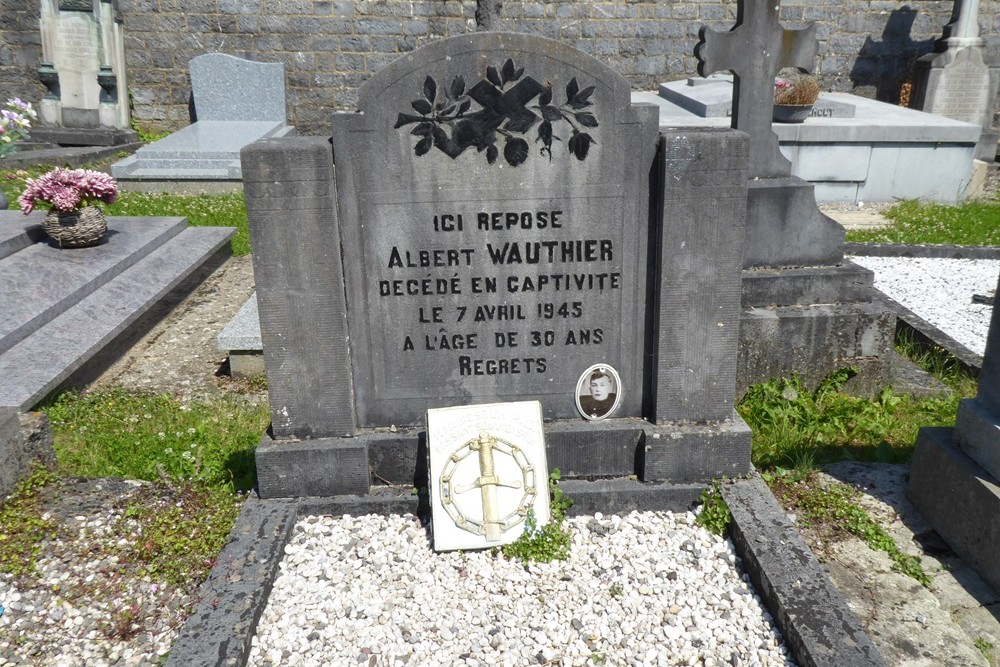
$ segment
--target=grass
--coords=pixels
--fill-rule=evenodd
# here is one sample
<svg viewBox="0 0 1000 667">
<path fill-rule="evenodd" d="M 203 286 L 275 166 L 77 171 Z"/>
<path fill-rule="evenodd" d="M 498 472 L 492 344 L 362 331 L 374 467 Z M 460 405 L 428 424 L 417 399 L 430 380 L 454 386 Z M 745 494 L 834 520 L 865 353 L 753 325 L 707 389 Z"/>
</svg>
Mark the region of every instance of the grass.
<svg viewBox="0 0 1000 667">
<path fill-rule="evenodd" d="M 41 588 L 74 604 L 109 610 L 108 620 L 97 629 L 110 639 L 126 641 L 139 634 L 163 630 L 152 626 L 162 621 L 147 608 L 157 588 L 189 597 L 209 574 L 254 483 L 253 451 L 270 418 L 266 404 L 252 404 L 232 395 L 186 405 L 171 397 L 112 388 L 88 393 L 67 392 L 41 408 L 49 416 L 58 463 L 55 471 L 38 466 L 0 505 L 0 573 L 14 576 L 20 588 Z M 55 554 L 78 538 L 78 529 L 56 521 L 48 511 L 63 493 L 62 478 L 73 476 L 94 478 L 120 477 L 151 482 L 101 508 L 100 517 L 111 529 L 105 533 L 91 533 L 83 544 L 86 559 L 104 564 L 95 577 L 53 584 L 39 580 L 36 565 L 48 540 Z M 180 624 L 189 606 L 168 615 L 170 624 Z M 144 583 L 157 585 L 136 598 Z"/>
<path fill-rule="evenodd" d="M 773 380 L 752 386 L 736 408 L 753 431 L 752 461 L 759 470 L 781 467 L 809 469 L 818 464 L 842 460 L 904 462 L 909 460 L 918 429 L 923 426 L 945 426 L 954 424 L 959 398 L 974 394 L 974 381 L 965 383 L 962 390 L 949 396 L 922 398 L 896 394 L 888 387 L 872 398 L 854 396 L 839 391 L 852 372 L 845 370 L 831 375 L 814 391 L 805 388 L 800 377 Z"/>
<path fill-rule="evenodd" d="M 988 245 L 1000 246 L 1000 201 L 975 201 L 956 206 L 918 202 L 913 199 L 901 202 L 883 214 L 892 222 L 891 226 L 884 229 L 859 231 L 848 231 L 847 241 L 860 242 L 924 244 Z"/>
<path fill-rule="evenodd" d="M 249 491 L 254 483 L 253 451 L 269 420 L 267 405 L 251 405 L 235 397 L 224 396 L 209 402 L 182 403 L 168 395 L 145 394 L 115 388 L 87 394 L 66 393 L 43 408 L 52 423 L 60 474 L 96 477 L 120 477 L 178 484 L 195 483 L 235 491 Z"/>
<path fill-rule="evenodd" d="M 249 233 L 244 196 L 242 192 L 219 194 L 207 194 L 185 195 L 161 193 L 160 194 L 121 191 L 115 204 L 103 207 L 109 216 L 185 216 L 191 226 L 226 226 L 235 227 L 237 231 L 231 242 L 233 255 L 244 255 L 250 252 Z M 17 199 L 24 190 L 27 179 L 37 177 L 51 169 L 51 165 L 40 165 L 17 170 L 0 171 L 0 186 L 10 201 L 11 208 L 16 207 Z M 89 168 L 106 168 L 107 164 L 96 164 Z"/>
</svg>

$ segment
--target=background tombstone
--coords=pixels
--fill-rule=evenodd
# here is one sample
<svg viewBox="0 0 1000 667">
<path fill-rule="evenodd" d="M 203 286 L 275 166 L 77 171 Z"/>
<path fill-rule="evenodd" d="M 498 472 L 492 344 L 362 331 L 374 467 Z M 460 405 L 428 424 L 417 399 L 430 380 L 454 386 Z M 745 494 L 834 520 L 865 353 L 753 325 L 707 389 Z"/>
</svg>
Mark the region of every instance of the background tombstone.
<svg viewBox="0 0 1000 667">
<path fill-rule="evenodd" d="M 238 187 L 242 175 L 239 154 L 241 148 L 261 138 L 294 134 L 294 128 L 286 124 L 284 63 L 264 63 L 247 60 L 223 53 L 208 53 L 193 58 L 189 64 L 197 122 L 142 148 L 134 154 L 112 165 L 111 174 L 135 188 L 155 189 L 169 187 L 168 181 L 198 182 L 202 186 Z"/>
<path fill-rule="evenodd" d="M 33 128 L 32 137 L 37 140 L 66 144 L 91 145 L 111 145 L 135 141 L 135 134 L 130 128 L 130 119 L 122 21 L 116 0 L 42 0 L 40 24 L 43 60 L 39 69 L 39 78 L 46 86 L 48 92 L 38 106 L 43 127 Z"/>
<path fill-rule="evenodd" d="M 907 493 L 916 508 L 958 555 L 982 576 L 994 590 L 1000 591 L 1000 559 L 996 558 L 1000 541 L 1000 403 L 1000 308 L 994 307 L 976 398 L 961 400 L 955 428 L 921 428 L 918 434 Z"/>
<path fill-rule="evenodd" d="M 986 62 L 985 40 L 981 37 L 978 22 L 980 0 L 956 0 L 951 21 L 945 28 L 943 37 L 936 44 L 935 52 L 922 56 L 916 61 L 913 85 L 910 101 L 911 107 L 981 126 L 983 130 L 976 152 L 976 159 L 993 162 L 997 154 L 998 132 L 993 129 L 994 107 L 1000 79 L 1000 68 Z"/>
<path fill-rule="evenodd" d="M 486 33 L 435 42 L 389 65 L 361 88 L 358 114 L 335 115 L 332 145 L 321 138 L 265 139 L 243 149 L 243 169 L 272 416 L 271 431 L 257 450 L 259 490 L 264 497 L 368 492 L 372 476 L 398 484 L 426 486 L 423 421 L 427 408 L 516 400 L 539 400 L 544 411 L 549 465 L 567 475 L 698 481 L 749 471 L 750 431 L 733 410 L 748 153 L 746 135 L 728 130 L 692 130 L 657 141 L 655 108 L 631 105 L 628 82 L 593 58 L 556 42 L 525 35 Z M 590 424 L 577 413 L 575 389 L 581 372 L 597 363 L 615 368 L 621 378 L 621 403 L 610 419 Z"/>
<path fill-rule="evenodd" d="M 780 152 L 772 126 L 774 78 L 783 66 L 809 70 L 818 48 L 814 29 L 787 31 L 778 22 L 779 4 L 770 0 L 738 0 L 737 23 L 731 31 L 722 34 L 703 27 L 695 51 L 702 77 L 724 69 L 734 71 L 732 126 L 750 134 L 750 165 L 743 265 L 743 347 L 740 357 L 740 388 L 774 377 L 799 372 L 813 387 L 832 371 L 851 365 L 861 368 L 863 385 L 872 390 L 883 385 L 888 375 L 888 357 L 895 320 L 873 298 L 873 273 L 843 259 L 844 228 L 817 209 L 813 184 L 791 175 L 791 164 Z"/>
</svg>

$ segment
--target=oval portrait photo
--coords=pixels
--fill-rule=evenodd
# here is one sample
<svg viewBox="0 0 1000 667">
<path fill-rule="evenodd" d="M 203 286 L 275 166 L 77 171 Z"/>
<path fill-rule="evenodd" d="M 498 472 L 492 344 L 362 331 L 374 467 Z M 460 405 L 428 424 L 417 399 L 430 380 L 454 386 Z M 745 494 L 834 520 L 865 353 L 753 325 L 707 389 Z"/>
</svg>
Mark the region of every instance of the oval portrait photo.
<svg viewBox="0 0 1000 667">
<path fill-rule="evenodd" d="M 577 409 L 583 417 L 589 420 L 600 420 L 608 417 L 617 409 L 621 398 L 621 383 L 619 375 L 615 369 L 605 364 L 596 364 L 587 369 L 579 378 L 576 388 L 576 401 Z"/>
</svg>

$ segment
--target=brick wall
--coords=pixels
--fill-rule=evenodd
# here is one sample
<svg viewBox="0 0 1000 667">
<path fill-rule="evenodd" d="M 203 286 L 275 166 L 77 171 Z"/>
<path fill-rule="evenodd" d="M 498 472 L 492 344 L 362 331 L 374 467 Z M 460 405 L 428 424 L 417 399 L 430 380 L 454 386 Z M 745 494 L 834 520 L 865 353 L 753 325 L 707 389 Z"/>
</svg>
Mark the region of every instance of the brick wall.
<svg viewBox="0 0 1000 667">
<path fill-rule="evenodd" d="M 352 108 L 358 86 L 386 63 L 431 40 L 467 33 L 476 29 L 476 0 L 118 0 L 124 17 L 127 62 L 135 119 L 144 129 L 173 130 L 189 122 L 190 85 L 185 64 L 204 52 L 220 51 L 256 60 L 285 62 L 289 119 L 306 133 L 323 131 L 333 110 Z M 565 0 L 550 2 L 504 0 L 501 24 L 506 29 L 537 34 L 569 43 L 600 59 L 628 78 L 636 89 L 652 89 L 659 82 L 695 74 L 693 50 L 701 24 L 727 30 L 735 20 L 736 0 L 583 1 Z M 815 21 L 821 46 L 817 68 L 825 89 L 847 91 L 894 102 L 912 59 L 931 50 L 953 8 L 953 0 L 784 0 L 780 15 L 788 27 L 801 27 L 804 21 Z M 0 0 L 0 95 L 18 95 L 35 102 L 44 94 L 36 73 L 41 51 L 38 30 L 38 3 L 27 0 Z M 982 0 L 979 22 L 993 62 L 1000 62 L 1000 0 Z"/>
</svg>

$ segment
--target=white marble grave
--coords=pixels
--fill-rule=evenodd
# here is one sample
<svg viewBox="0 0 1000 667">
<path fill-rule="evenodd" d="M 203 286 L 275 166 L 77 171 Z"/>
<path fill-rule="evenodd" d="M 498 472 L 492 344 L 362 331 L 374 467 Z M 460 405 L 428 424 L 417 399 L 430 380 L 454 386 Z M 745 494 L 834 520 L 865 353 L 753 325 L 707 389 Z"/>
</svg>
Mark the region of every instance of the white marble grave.
<svg viewBox="0 0 1000 667">
<path fill-rule="evenodd" d="M 529 511 L 534 514 L 537 526 L 543 526 L 549 519 L 548 471 L 545 451 L 541 404 L 536 401 L 463 406 L 427 410 L 427 428 L 434 549 L 438 551 L 487 548 L 513 542 L 523 533 Z"/>
<path fill-rule="evenodd" d="M 48 126 L 95 129 L 100 128 L 128 129 L 130 125 L 129 108 L 124 93 L 127 89 L 123 29 L 116 2 L 66 2 L 41 1 L 39 24 L 42 47 L 42 66 L 39 74 L 45 82 L 44 72 L 56 74 L 47 84 L 49 92 L 39 105 L 42 123 Z"/>
<path fill-rule="evenodd" d="M 798 124 L 773 123 L 772 128 L 778 138 L 780 151 L 792 163 L 791 174 L 814 184 L 817 202 L 876 202 L 912 198 L 951 203 L 963 200 L 972 177 L 973 160 L 981 128 L 974 124 L 843 93 L 823 93 L 816 104 L 816 115 Z M 689 79 L 661 84 L 659 92 L 633 92 L 633 101 L 651 103 L 660 108 L 660 131 L 686 127 L 725 127 L 731 124 L 732 77 L 714 76 L 693 84 Z"/>
</svg>

